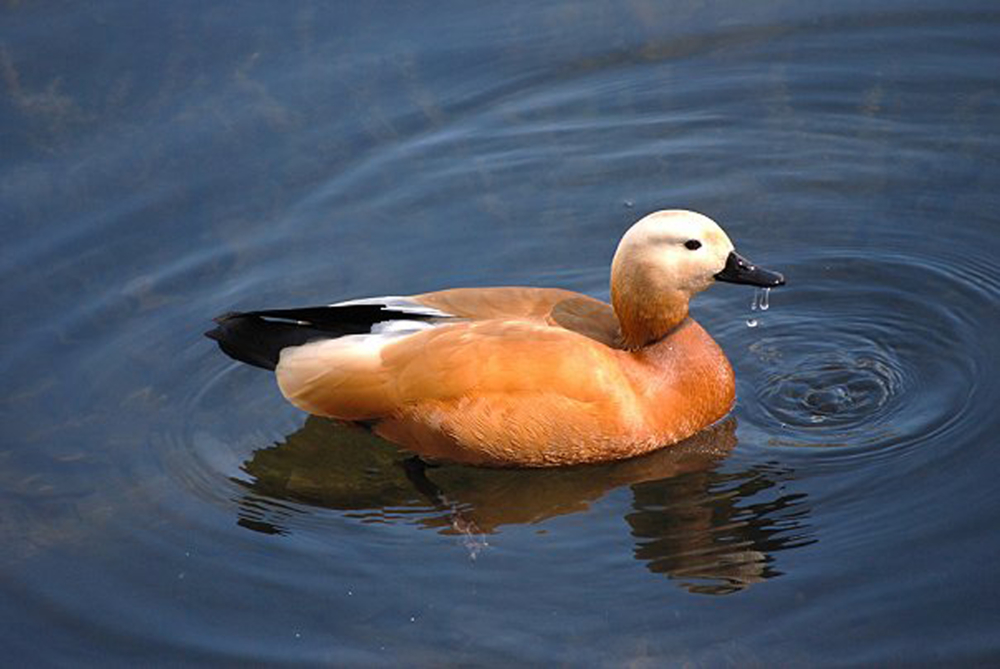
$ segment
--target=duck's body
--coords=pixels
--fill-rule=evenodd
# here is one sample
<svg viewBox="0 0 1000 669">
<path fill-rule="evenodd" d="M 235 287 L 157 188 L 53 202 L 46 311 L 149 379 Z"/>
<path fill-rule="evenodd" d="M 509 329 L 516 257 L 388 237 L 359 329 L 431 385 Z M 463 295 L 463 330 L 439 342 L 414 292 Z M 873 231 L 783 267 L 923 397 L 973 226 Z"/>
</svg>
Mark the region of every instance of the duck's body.
<svg viewBox="0 0 1000 669">
<path fill-rule="evenodd" d="M 680 441 L 723 417 L 734 403 L 734 373 L 719 346 L 687 313 L 688 298 L 716 278 L 776 286 L 782 278 L 747 265 L 733 267 L 732 244 L 711 220 L 690 212 L 658 212 L 637 223 L 622 240 L 612 270 L 612 305 L 568 290 L 535 288 L 454 289 L 407 297 L 373 298 L 308 309 L 252 312 L 222 316 L 211 335 L 231 357 L 275 370 L 280 389 L 292 404 L 314 414 L 370 423 L 378 434 L 424 457 L 491 466 L 554 466 L 614 460 L 637 455 Z M 703 246 L 707 251 L 690 263 Z M 665 263 L 676 255 L 680 262 Z"/>
</svg>

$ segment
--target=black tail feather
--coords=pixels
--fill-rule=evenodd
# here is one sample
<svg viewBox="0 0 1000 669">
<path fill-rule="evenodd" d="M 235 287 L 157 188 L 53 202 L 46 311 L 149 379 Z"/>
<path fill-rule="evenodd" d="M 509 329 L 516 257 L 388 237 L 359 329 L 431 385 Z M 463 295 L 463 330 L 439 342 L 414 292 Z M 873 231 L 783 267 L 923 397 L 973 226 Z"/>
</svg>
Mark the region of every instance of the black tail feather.
<svg viewBox="0 0 1000 669">
<path fill-rule="evenodd" d="M 312 341 L 334 338 L 345 335 L 370 333 L 374 324 L 388 320 L 430 320 L 430 317 L 385 308 L 379 304 L 362 305 L 311 307 L 297 309 L 267 310 L 240 313 L 231 311 L 216 318 L 217 327 L 203 334 L 217 342 L 221 350 L 234 359 L 254 366 L 273 371 L 277 367 L 281 350 L 293 346 L 299 346 Z"/>
<path fill-rule="evenodd" d="M 218 342 L 220 349 L 232 358 L 251 365 L 272 371 L 276 368 L 281 350 L 287 347 L 300 345 L 325 336 L 322 331 L 293 323 L 266 320 L 252 313 L 229 313 L 216 318 L 217 327 L 205 333 L 206 336 Z"/>
</svg>

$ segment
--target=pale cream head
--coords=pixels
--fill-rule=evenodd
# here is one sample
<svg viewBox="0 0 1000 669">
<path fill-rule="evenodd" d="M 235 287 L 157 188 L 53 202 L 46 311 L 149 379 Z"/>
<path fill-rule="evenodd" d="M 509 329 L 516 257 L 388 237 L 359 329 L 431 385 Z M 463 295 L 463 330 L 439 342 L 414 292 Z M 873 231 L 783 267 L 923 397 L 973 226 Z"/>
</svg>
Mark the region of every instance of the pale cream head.
<svg viewBox="0 0 1000 669">
<path fill-rule="evenodd" d="M 612 263 L 611 286 L 612 303 L 620 323 L 625 347 L 639 348 L 663 337 L 687 317 L 689 299 L 713 283 L 715 275 L 723 270 L 734 247 L 727 235 L 713 220 L 699 213 L 682 210 L 666 210 L 649 214 L 634 224 L 625 234 L 619 244 Z"/>
</svg>

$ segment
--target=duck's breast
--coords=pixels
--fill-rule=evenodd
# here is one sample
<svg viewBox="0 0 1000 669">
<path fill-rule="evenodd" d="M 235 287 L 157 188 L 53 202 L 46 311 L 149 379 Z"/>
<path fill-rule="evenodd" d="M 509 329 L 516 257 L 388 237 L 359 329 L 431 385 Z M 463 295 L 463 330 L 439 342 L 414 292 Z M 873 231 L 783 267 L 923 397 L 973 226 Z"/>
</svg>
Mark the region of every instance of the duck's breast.
<svg viewBox="0 0 1000 669">
<path fill-rule="evenodd" d="M 639 397 L 649 426 L 668 443 L 683 439 L 724 417 L 731 410 L 735 397 L 735 382 L 732 368 L 723 351 L 707 332 L 693 318 L 688 318 L 663 340 L 634 354 L 626 369 Z"/>
</svg>

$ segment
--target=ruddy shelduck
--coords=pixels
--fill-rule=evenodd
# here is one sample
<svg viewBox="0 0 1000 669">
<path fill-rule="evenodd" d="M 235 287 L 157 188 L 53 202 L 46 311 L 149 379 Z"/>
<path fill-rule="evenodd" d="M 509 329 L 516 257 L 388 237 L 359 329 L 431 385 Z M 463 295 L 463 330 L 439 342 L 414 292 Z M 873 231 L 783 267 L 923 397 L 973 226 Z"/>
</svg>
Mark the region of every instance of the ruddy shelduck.
<svg viewBox="0 0 1000 669">
<path fill-rule="evenodd" d="M 540 467 L 610 461 L 634 456 L 679 442 L 727 415 L 735 399 L 733 370 L 720 347 L 688 313 L 690 299 L 717 280 L 772 288 L 784 284 L 782 275 L 757 267 L 736 253 L 726 233 L 710 218 L 688 210 L 652 212 L 634 224 L 621 239 L 611 266 L 611 304 L 565 289 L 525 287 L 459 288 L 404 297 L 369 298 L 316 307 L 225 314 L 216 319 L 217 327 L 207 333 L 230 357 L 275 372 L 280 390 L 293 405 L 312 414 L 370 425 L 377 434 L 427 459 L 491 466 Z"/>
</svg>

